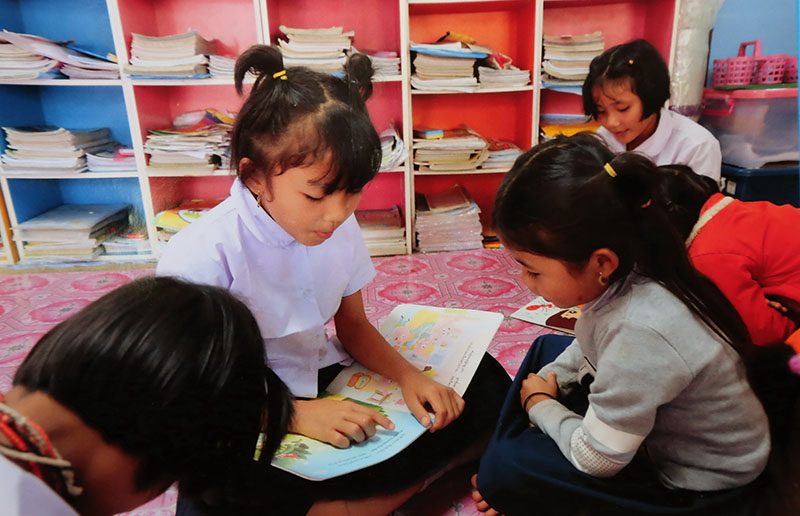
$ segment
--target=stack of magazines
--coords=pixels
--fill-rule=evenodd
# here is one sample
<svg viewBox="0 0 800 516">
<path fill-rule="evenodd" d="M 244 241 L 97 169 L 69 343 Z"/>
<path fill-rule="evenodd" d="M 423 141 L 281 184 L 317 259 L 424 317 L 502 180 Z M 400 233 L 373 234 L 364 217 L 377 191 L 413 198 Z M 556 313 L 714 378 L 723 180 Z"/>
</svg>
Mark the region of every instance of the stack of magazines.
<svg viewBox="0 0 800 516">
<path fill-rule="evenodd" d="M 65 204 L 20 223 L 12 228 L 15 241 L 24 248 L 26 260 L 51 261 L 79 261 L 93 259 L 103 253 L 103 241 L 124 230 L 128 225 L 129 206 L 125 204 Z"/>
<path fill-rule="evenodd" d="M 95 153 L 86 153 L 87 166 L 89 172 L 135 172 L 137 169 L 133 148 L 118 146 L 112 150 L 107 150 Z"/>
<path fill-rule="evenodd" d="M 280 30 L 286 35 L 287 40 L 279 39 L 278 43 L 286 66 L 304 66 L 319 71 L 334 73 L 341 72 L 346 61 L 346 52 L 350 50 L 354 31 L 344 32 L 342 27 L 318 28 L 305 29 L 288 27 L 281 25 Z"/>
<path fill-rule="evenodd" d="M 150 155 L 149 166 L 154 168 L 212 170 L 219 168 L 228 169 L 229 161 L 230 133 L 234 122 L 234 115 L 213 109 L 201 111 L 182 114 L 173 121 L 173 127 L 157 130 L 149 130 L 144 151 Z"/>
<path fill-rule="evenodd" d="M 388 209 L 357 210 L 355 214 L 367 248 L 371 256 L 379 256 L 401 254 L 406 254 L 406 248 L 405 228 L 403 224 L 399 207 L 395 206 Z"/>
<path fill-rule="evenodd" d="M 36 79 L 54 69 L 59 63 L 55 60 L 47 58 L 14 45 L 10 43 L 0 43 L 0 79 L 4 80 L 9 79 L 25 80 Z M 58 75 L 58 72 L 54 72 L 50 75 Z"/>
<path fill-rule="evenodd" d="M 126 65 L 126 71 L 129 75 L 141 77 L 200 77 L 208 75 L 208 59 L 207 55 L 215 53 L 215 41 L 208 41 L 193 30 L 182 34 L 161 37 L 140 35 L 136 33 L 132 34 L 130 65 Z"/>
<path fill-rule="evenodd" d="M 364 53 L 368 55 L 372 63 L 375 77 L 388 77 L 400 75 L 400 58 L 395 51 L 369 51 Z"/>
<path fill-rule="evenodd" d="M 496 138 L 488 138 L 488 158 L 482 163 L 481 168 L 486 169 L 493 168 L 510 169 L 516 160 L 522 153 L 521 149 L 513 142 L 509 140 Z"/>
<path fill-rule="evenodd" d="M 480 209 L 461 185 L 456 185 L 448 190 L 432 194 L 416 194 L 416 221 L 417 247 L 420 252 L 427 252 L 461 250 L 482 248 L 482 226 L 480 220 Z"/>
<path fill-rule="evenodd" d="M 214 77 L 233 77 L 234 73 L 236 59 L 212 54 L 209 57 L 209 73 Z"/>
<path fill-rule="evenodd" d="M 530 72 L 527 70 L 521 70 L 513 65 L 505 69 L 498 69 L 490 67 L 480 66 L 478 68 L 479 81 L 482 88 L 509 88 L 527 86 L 530 82 Z"/>
<path fill-rule="evenodd" d="M 32 127 L 2 127 L 6 134 L 7 147 L 2 156 L 3 170 L 4 174 L 27 175 L 64 174 L 78 174 L 87 170 L 86 152 L 94 153 L 113 149 L 116 143 L 109 139 L 109 128 L 89 130 L 70 130 L 49 126 L 34 126 Z"/>
<path fill-rule="evenodd" d="M 414 164 L 418 166 L 421 172 L 468 170 L 476 169 L 489 157 L 488 142 L 476 132 L 465 126 L 456 128 L 444 130 L 440 129 L 418 128 L 414 130 L 413 148 L 414 152 Z"/>
<path fill-rule="evenodd" d="M 3 31 L 0 35 L 0 41 L 7 41 L 0 52 L 0 78 L 26 79 L 63 78 L 61 74 L 76 79 L 119 79 L 119 67 L 113 54 L 102 55 L 71 45 L 72 41 L 56 42 L 39 36 Z M 60 74 L 54 69 L 60 65 Z"/>
<path fill-rule="evenodd" d="M 478 80 L 475 76 L 474 68 L 477 60 L 485 58 L 489 55 L 487 49 L 473 45 L 462 46 L 461 42 L 454 42 L 430 44 L 417 44 L 412 42 L 411 47 L 414 69 L 411 79 L 411 84 L 415 89 L 430 90 L 474 91 L 478 86 Z"/>
<path fill-rule="evenodd" d="M 560 85 L 581 85 L 588 74 L 591 60 L 602 53 L 604 49 L 604 38 L 601 30 L 592 33 L 576 36 L 543 36 L 544 56 L 542 66 L 543 73 L 542 78 L 543 82 Z"/>
<path fill-rule="evenodd" d="M 382 156 L 380 170 L 383 171 L 396 169 L 402 165 L 406 159 L 408 154 L 403 141 L 394 125 L 389 125 L 391 126 L 381 132 L 380 137 Z"/>
</svg>

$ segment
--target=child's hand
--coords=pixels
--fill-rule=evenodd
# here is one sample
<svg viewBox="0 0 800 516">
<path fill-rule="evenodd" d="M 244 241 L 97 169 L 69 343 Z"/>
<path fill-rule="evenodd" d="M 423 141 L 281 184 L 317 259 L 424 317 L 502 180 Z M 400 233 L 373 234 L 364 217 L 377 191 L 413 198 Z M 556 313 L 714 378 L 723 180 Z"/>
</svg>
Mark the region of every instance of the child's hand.
<svg viewBox="0 0 800 516">
<path fill-rule="evenodd" d="M 520 393 L 520 399 L 523 410 L 527 413 L 529 409 L 539 402 L 551 398 L 546 395 L 549 394 L 554 400 L 557 396 L 558 388 L 556 373 L 552 371 L 548 373 L 546 380 L 534 373 L 530 373 L 527 378 L 523 381 Z M 535 395 L 528 399 L 530 395 L 538 392 L 547 394 Z"/>
<path fill-rule="evenodd" d="M 378 411 L 350 401 L 322 399 L 296 400 L 295 405 L 295 414 L 289 431 L 307 436 L 330 444 L 339 448 L 348 448 L 352 442 L 361 442 L 373 436 L 376 432 L 376 427 L 380 426 L 390 430 L 394 430 L 394 424 L 385 416 Z"/>
<path fill-rule="evenodd" d="M 410 411 L 424 427 L 428 427 L 432 433 L 445 427 L 460 416 L 464 408 L 465 402 L 452 388 L 443 385 L 431 379 L 417 370 L 413 375 L 398 381 L 400 385 L 404 399 Z M 430 406 L 435 417 L 432 426 L 426 405 Z"/>
</svg>

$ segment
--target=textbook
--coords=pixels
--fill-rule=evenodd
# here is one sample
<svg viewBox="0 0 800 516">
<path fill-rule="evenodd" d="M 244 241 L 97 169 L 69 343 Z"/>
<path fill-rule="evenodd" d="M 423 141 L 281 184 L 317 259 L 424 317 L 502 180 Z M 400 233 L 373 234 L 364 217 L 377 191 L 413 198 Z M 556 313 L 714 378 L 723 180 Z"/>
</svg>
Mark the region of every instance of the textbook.
<svg viewBox="0 0 800 516">
<path fill-rule="evenodd" d="M 510 316 L 514 318 L 574 335 L 575 331 L 575 325 L 581 314 L 581 305 L 567 309 L 559 308 L 541 297 L 535 297 L 535 298 L 512 314 Z"/>
<path fill-rule="evenodd" d="M 371 407 L 387 416 L 395 425 L 393 432 L 378 426 L 376 434 L 367 440 L 343 449 L 297 434 L 287 434 L 272 461 L 273 466 L 307 479 L 317 481 L 335 477 L 368 467 L 388 459 L 400 452 L 427 431 L 407 409 L 399 386 L 392 381 L 355 363 L 340 372 L 320 396 L 340 400 L 349 400 Z M 429 377 L 452 388 L 462 397 L 503 318 L 503 314 L 483 311 L 404 304 L 396 306 L 380 326 L 381 333 L 396 350 Z"/>
</svg>

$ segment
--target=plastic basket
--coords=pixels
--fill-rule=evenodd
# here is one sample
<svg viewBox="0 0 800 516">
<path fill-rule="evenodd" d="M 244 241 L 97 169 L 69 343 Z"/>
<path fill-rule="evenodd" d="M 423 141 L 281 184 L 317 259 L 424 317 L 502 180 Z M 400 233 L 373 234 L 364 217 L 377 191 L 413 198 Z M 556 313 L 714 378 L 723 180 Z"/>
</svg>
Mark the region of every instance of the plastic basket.
<svg viewBox="0 0 800 516">
<path fill-rule="evenodd" d="M 789 57 L 788 55 L 769 55 L 764 57 L 759 63 L 758 68 L 752 80 L 752 84 L 779 84 L 784 82 L 784 77 L 786 66 L 786 62 Z"/>
<path fill-rule="evenodd" d="M 783 82 L 786 83 L 798 83 L 798 56 L 787 56 L 785 63 L 785 68 Z"/>
<path fill-rule="evenodd" d="M 713 60 L 712 83 L 714 87 L 728 86 L 747 85 L 751 84 L 762 60 L 761 51 L 762 43 L 761 40 L 740 43 L 738 56 L 730 58 Z M 753 56 L 746 56 L 747 47 L 753 45 Z"/>
</svg>

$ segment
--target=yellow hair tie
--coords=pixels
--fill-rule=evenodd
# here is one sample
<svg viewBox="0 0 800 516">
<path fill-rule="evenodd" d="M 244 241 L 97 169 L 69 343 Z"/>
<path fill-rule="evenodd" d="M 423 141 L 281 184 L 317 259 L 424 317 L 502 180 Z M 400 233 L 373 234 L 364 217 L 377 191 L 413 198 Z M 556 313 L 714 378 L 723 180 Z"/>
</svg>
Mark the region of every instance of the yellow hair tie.
<svg viewBox="0 0 800 516">
<path fill-rule="evenodd" d="M 277 79 L 279 78 L 282 80 L 287 80 L 287 73 L 285 69 L 280 71 L 273 74 L 273 79 Z"/>
<path fill-rule="evenodd" d="M 613 178 L 618 176 L 616 172 L 613 168 L 610 163 L 606 163 L 604 166 L 605 171 Z"/>
</svg>

